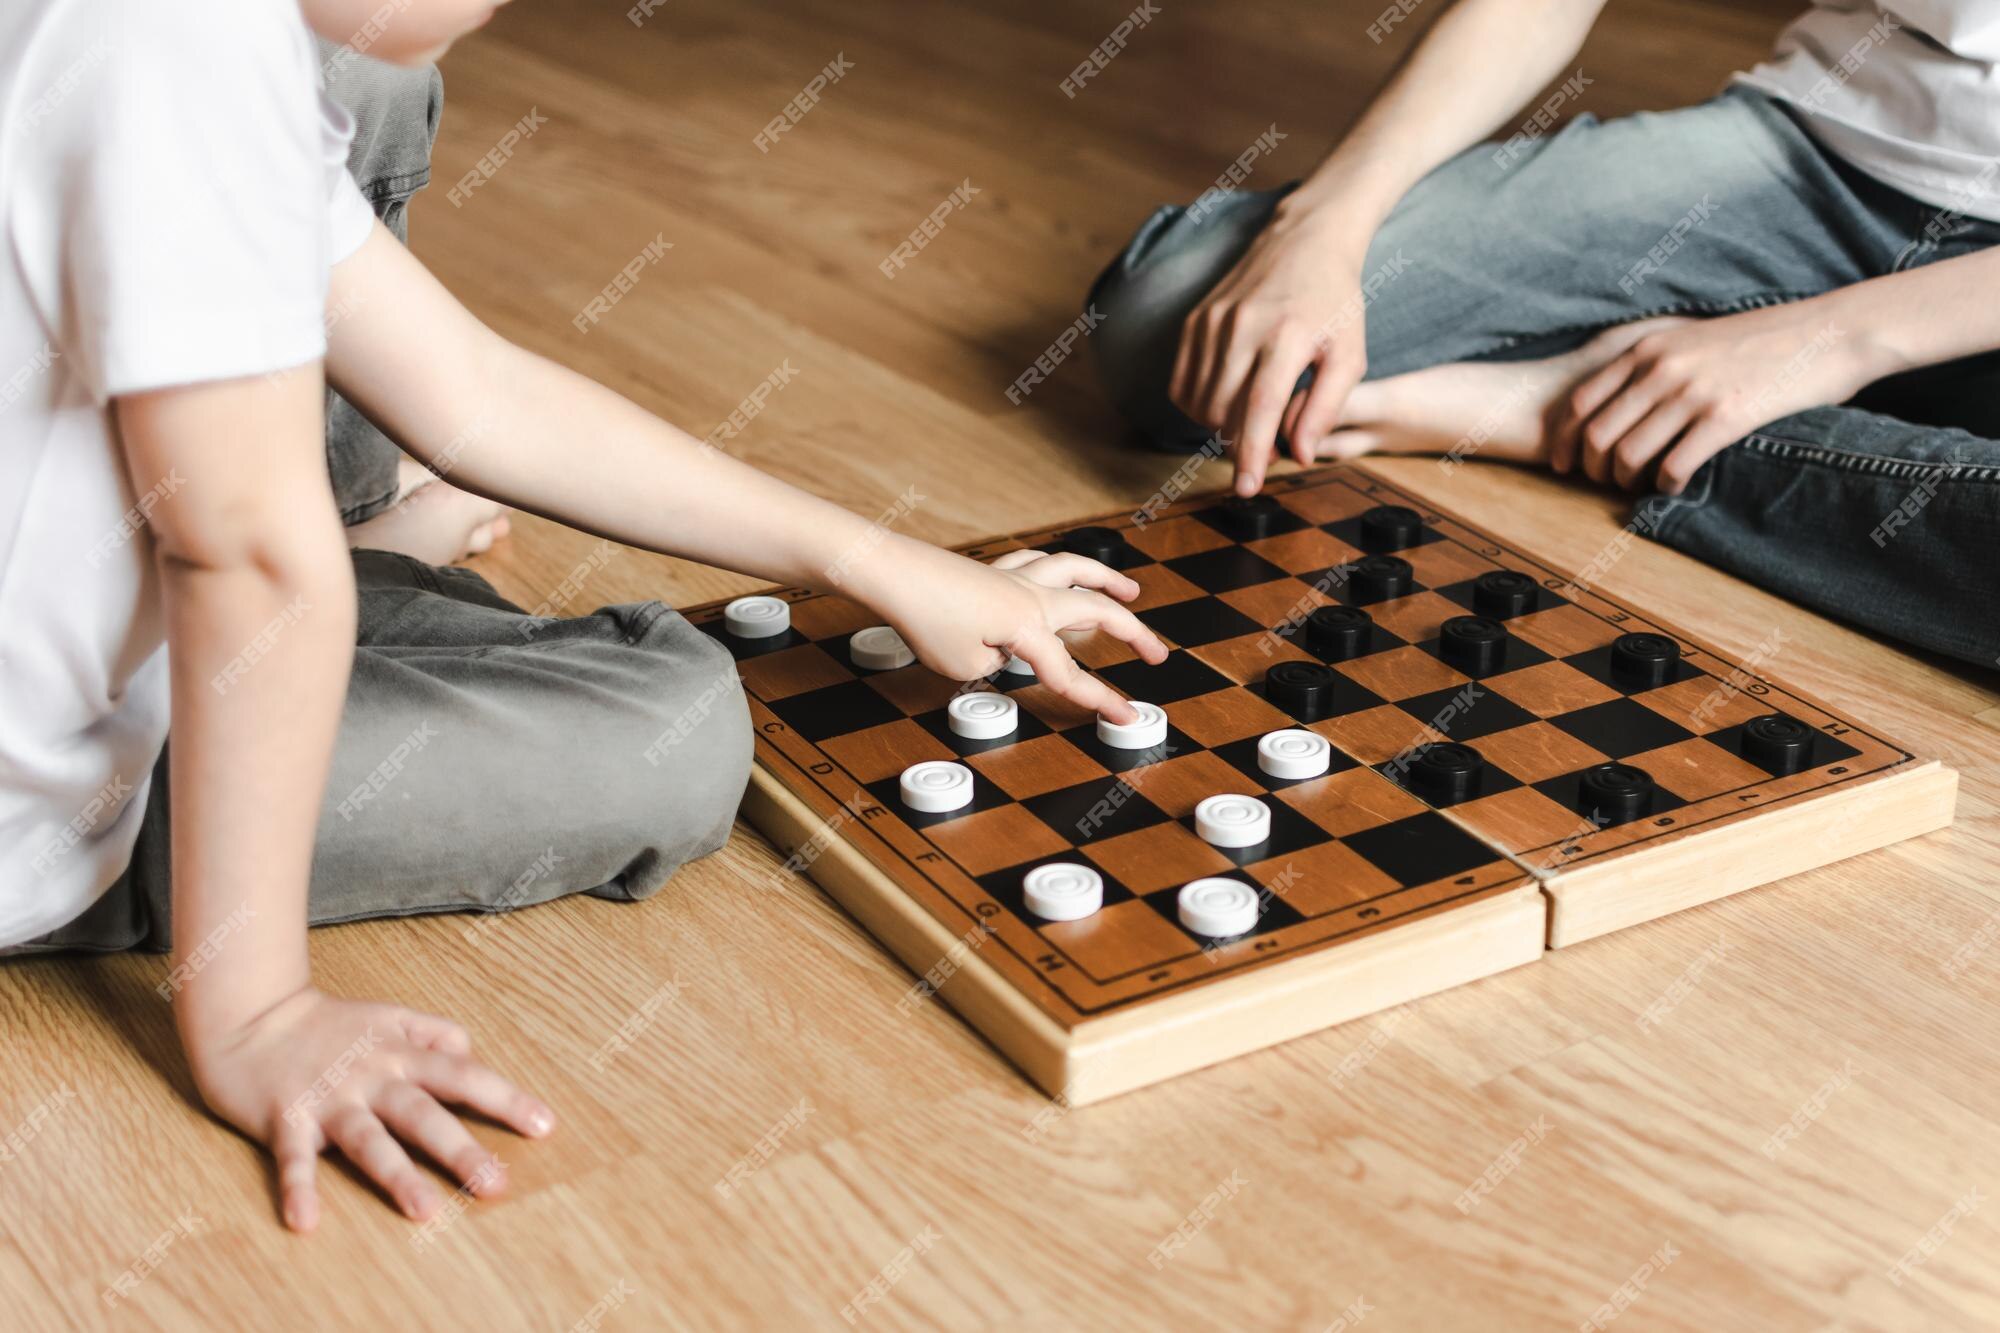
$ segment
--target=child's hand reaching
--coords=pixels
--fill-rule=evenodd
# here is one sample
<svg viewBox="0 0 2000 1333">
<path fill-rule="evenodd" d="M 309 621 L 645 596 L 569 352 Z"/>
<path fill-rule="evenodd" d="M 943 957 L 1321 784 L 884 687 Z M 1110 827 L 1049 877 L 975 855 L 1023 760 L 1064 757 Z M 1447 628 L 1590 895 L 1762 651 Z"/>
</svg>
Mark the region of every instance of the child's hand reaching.
<svg viewBox="0 0 2000 1333">
<path fill-rule="evenodd" d="M 956 680 L 974 680 L 1000 670 L 1010 652 L 1032 666 L 1043 685 L 1117 723 L 1136 717 L 1129 704 L 1101 681 L 1078 668 L 1055 631 L 1069 629 L 1100 629 L 1129 644 L 1150 664 L 1165 660 L 1167 649 L 1154 633 L 1112 598 L 1129 601 L 1141 592 L 1136 581 L 1082 555 L 1024 550 L 1001 556 L 991 566 L 914 542 L 900 545 L 884 563 L 887 577 L 867 600 L 890 620 L 920 659 L 933 669 Z"/>
<path fill-rule="evenodd" d="M 507 1188 L 505 1165 L 476 1141 L 446 1104 L 466 1107 L 532 1138 L 550 1133 L 555 1119 L 547 1106 L 471 1056 L 466 1031 L 449 1020 L 396 1006 L 334 998 L 307 987 L 233 1031 L 185 1036 L 198 1087 L 211 1108 L 232 1125 L 269 1148 L 278 1165 L 282 1216 L 290 1229 L 310 1232 L 318 1222 L 317 1157 L 329 1146 L 337 1148 L 410 1218 L 422 1221 L 436 1214 L 444 1198 L 435 1180 L 415 1165 L 404 1145 L 417 1147 L 478 1197 L 493 1197 Z"/>
</svg>

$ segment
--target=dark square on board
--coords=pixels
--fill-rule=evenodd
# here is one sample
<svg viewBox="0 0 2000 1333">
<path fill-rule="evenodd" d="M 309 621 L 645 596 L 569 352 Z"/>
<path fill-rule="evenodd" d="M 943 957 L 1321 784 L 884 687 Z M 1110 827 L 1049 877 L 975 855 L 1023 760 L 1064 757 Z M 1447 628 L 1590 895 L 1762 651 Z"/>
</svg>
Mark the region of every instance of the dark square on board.
<svg viewBox="0 0 2000 1333">
<path fill-rule="evenodd" d="M 1211 594 L 1231 591 L 1289 577 L 1286 571 L 1242 546 L 1225 546 L 1213 550 L 1175 558 L 1162 562 L 1171 570 Z"/>
<path fill-rule="evenodd" d="M 1798 771 L 1841 762 L 1857 755 L 1861 752 L 1823 730 L 1817 730 L 1812 733 L 1809 755 Z M 1746 723 L 1739 723 L 1708 734 L 1706 739 L 1711 743 L 1757 767 L 1764 767 L 1744 752 L 1742 738 Z"/>
<path fill-rule="evenodd" d="M 1004 736 L 990 739 L 971 739 L 959 736 L 950 730 L 948 709 L 938 709 L 916 716 L 912 719 L 961 757 L 988 753 L 1024 741 L 1051 733 L 1050 727 L 1027 709 L 1017 709 L 1017 730 Z"/>
<path fill-rule="evenodd" d="M 1162 705 L 1228 688 L 1234 682 L 1184 651 L 1172 651 L 1162 663 L 1154 666 L 1136 658 L 1102 668 L 1095 674 L 1131 698 Z"/>
<path fill-rule="evenodd" d="M 1212 752 L 1236 769 L 1271 791 L 1278 790 L 1358 767 L 1358 762 L 1336 746 L 1330 747 L 1330 763 L 1327 773 L 1304 779 L 1287 779 L 1276 777 L 1263 771 L 1258 765 L 1258 746 L 1261 736 L 1251 736 L 1213 748 Z"/>
<path fill-rule="evenodd" d="M 981 888 L 1016 917 L 1038 926 L 1047 923 L 1027 909 L 1023 888 L 1025 876 L 1040 866 L 1061 863 L 1082 865 L 1096 871 L 1103 880 L 1103 902 L 1106 907 L 1135 897 L 1131 889 L 1094 862 L 1072 850 L 1028 861 L 977 877 L 976 881 Z"/>
<path fill-rule="evenodd" d="M 1536 722 L 1536 716 L 1496 691 L 1477 686 L 1476 682 L 1471 686 L 1450 687 L 1398 701 L 1398 706 L 1452 740 L 1469 741 Z"/>
<path fill-rule="evenodd" d="M 1266 797 L 1261 800 L 1272 816 L 1271 833 L 1265 841 L 1248 847 L 1215 847 L 1216 851 L 1240 867 L 1263 861 L 1278 860 L 1331 840 L 1331 835 L 1286 803 Z M 1190 816 L 1184 823 L 1191 833 L 1195 830 L 1195 820 Z"/>
<path fill-rule="evenodd" d="M 1600 683 L 1627 695 L 1643 692 L 1657 687 L 1642 680 L 1637 680 L 1614 673 L 1611 666 L 1612 645 L 1606 644 L 1587 651 L 1567 656 L 1563 660 L 1579 671 Z M 1678 683 L 1704 674 L 1699 668 L 1682 659 L 1675 661 L 1662 685 Z"/>
<path fill-rule="evenodd" d="M 1155 632 L 1174 644 L 1184 647 L 1194 647 L 1255 633 L 1265 628 L 1246 615 L 1213 596 L 1164 605 L 1136 613 L 1139 619 Z"/>
<path fill-rule="evenodd" d="M 789 628 L 779 634 L 756 638 L 742 637 L 729 632 L 722 616 L 700 623 L 697 628 L 723 645 L 737 661 L 766 655 L 811 641 L 795 629 Z"/>
<path fill-rule="evenodd" d="M 1256 923 L 1248 932 L 1219 940 L 1195 934 L 1179 923 L 1178 896 L 1183 886 L 1174 886 L 1144 895 L 1142 901 L 1202 946 L 1268 935 L 1305 920 L 1304 916 L 1275 892 L 1267 892 L 1248 875 L 1240 872 L 1219 872 L 1211 878 L 1240 879 L 1258 895 L 1259 915 Z"/>
<path fill-rule="evenodd" d="M 916 811 L 905 805 L 901 797 L 900 774 L 867 785 L 866 790 L 883 806 L 892 811 L 910 827 L 924 829 L 988 810 L 996 809 L 1014 803 L 1005 791 L 974 771 L 974 799 L 965 806 L 952 811 L 935 813 Z"/>
<path fill-rule="evenodd" d="M 1657 712 L 1627 698 L 1621 698 L 1547 719 L 1553 725 L 1612 759 L 1622 759 L 1691 739 L 1693 733 Z"/>
<path fill-rule="evenodd" d="M 898 720 L 903 716 L 902 711 L 863 681 L 854 680 L 793 695 L 767 704 L 776 715 L 805 739 L 816 742 Z"/>
<path fill-rule="evenodd" d="M 1370 550 L 1362 535 L 1362 516 L 1358 514 L 1320 525 L 1322 529 L 1359 550 Z M 1446 539 L 1444 535 L 1425 522 L 1415 539 L 1402 546 L 1381 553 L 1391 554 L 1416 548 Z"/>
<path fill-rule="evenodd" d="M 1095 721 L 1061 732 L 1062 736 L 1088 757 L 1113 774 L 1120 774 L 1202 750 L 1202 746 L 1169 722 L 1166 739 L 1162 744 L 1144 749 L 1127 749 L 1108 745 L 1098 739 Z"/>
<path fill-rule="evenodd" d="M 1273 508 L 1264 520 L 1265 530 L 1258 536 L 1252 537 L 1241 531 L 1226 504 L 1212 506 L 1192 513 L 1190 517 L 1237 541 L 1257 540 L 1284 535 L 1312 526 L 1306 520 L 1281 506 Z"/>
<path fill-rule="evenodd" d="M 1094 780 L 1023 799 L 1020 803 L 1061 837 L 1079 845 L 1132 832 L 1166 821 L 1168 817 L 1129 784 L 1113 778 Z"/>
<path fill-rule="evenodd" d="M 1461 875 L 1499 859 L 1498 855 L 1445 816 L 1434 811 L 1427 811 L 1349 835 L 1341 841 L 1403 886 L 1414 886 Z"/>
<path fill-rule="evenodd" d="M 1579 815 L 1579 828 L 1587 815 L 1599 829 L 1651 819 L 1663 827 L 1671 827 L 1674 822 L 1669 813 L 1684 806 L 1688 803 L 1664 787 L 1656 784 L 1646 808 L 1630 819 L 1609 818 L 1602 806 L 1595 803 L 1586 811 L 1581 795 L 1581 780 L 1584 770 L 1578 770 L 1532 784 L 1534 788 L 1567 810 Z"/>
</svg>

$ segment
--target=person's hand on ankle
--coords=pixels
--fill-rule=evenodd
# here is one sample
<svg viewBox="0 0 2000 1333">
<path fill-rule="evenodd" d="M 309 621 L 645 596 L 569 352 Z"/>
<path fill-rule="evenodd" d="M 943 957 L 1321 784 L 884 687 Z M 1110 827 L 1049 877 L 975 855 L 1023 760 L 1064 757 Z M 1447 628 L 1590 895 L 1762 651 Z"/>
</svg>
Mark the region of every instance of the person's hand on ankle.
<svg viewBox="0 0 2000 1333">
<path fill-rule="evenodd" d="M 1561 473 L 1578 467 L 1593 480 L 1636 490 L 1650 484 L 1666 494 L 1679 494 L 1702 465 L 1725 448 L 1766 423 L 1809 407 L 1843 402 L 1872 378 L 1845 337 L 1815 301 L 1804 301 L 1710 319 L 1689 321 L 1647 335 L 1580 383 L 1557 403 L 1550 420 L 1551 467 Z"/>
</svg>

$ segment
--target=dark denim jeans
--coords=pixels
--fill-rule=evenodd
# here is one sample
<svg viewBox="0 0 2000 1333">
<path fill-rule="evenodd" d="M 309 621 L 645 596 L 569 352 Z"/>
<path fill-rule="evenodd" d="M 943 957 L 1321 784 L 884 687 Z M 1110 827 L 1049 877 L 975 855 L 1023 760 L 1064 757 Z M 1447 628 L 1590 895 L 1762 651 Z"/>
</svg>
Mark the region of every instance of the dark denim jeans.
<svg viewBox="0 0 2000 1333">
<path fill-rule="evenodd" d="M 1362 273 L 1382 276 L 1364 319 L 1371 379 L 1454 361 L 1528 359 L 1568 350 L 1604 328 L 1662 314 L 1716 316 L 1811 296 L 1876 276 L 1970 252 L 2000 242 L 2000 225 L 1928 207 L 1852 169 L 1820 148 L 1792 115 L 1759 94 L 1739 88 L 1699 106 L 1602 122 L 1586 115 L 1509 157 L 1483 144 L 1440 166 L 1409 192 L 1376 236 Z M 1634 530 L 1813 608 L 1920 646 L 1992 667 L 2000 649 L 2000 379 L 1944 375 L 1887 385 L 1846 405 L 1813 409 L 1772 422 L 1710 461 L 1683 496 L 1640 500 Z M 1211 197 L 1200 209 L 1160 208 L 1098 279 L 1087 300 L 1103 320 L 1091 340 L 1106 391 L 1152 444 L 1190 450 L 1208 435 L 1170 403 L 1166 390 L 1182 320 L 1248 248 L 1286 190 Z M 1951 383 L 1955 410 L 1943 411 L 1925 384 Z"/>
</svg>

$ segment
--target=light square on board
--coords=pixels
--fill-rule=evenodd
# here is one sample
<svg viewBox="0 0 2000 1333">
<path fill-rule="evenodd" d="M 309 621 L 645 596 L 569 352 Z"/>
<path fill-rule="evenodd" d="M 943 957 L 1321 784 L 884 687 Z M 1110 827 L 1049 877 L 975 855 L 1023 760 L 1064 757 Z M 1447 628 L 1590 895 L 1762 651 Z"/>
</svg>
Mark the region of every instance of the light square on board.
<svg viewBox="0 0 2000 1333">
<path fill-rule="evenodd" d="M 1036 716 L 1055 731 L 1064 731 L 1086 723 L 1094 723 L 1095 715 L 1088 709 L 1051 690 L 1047 686 L 1037 683 L 1009 692 L 1020 708 Z"/>
<path fill-rule="evenodd" d="M 1480 685 L 1502 695 L 1539 718 L 1547 718 L 1617 699 L 1620 693 L 1560 660 L 1550 660 L 1536 665 L 1483 678 Z"/>
<path fill-rule="evenodd" d="M 1774 711 L 1767 699 L 1741 690 L 1731 690 L 1715 677 L 1703 674 L 1631 695 L 1632 699 L 1697 735 L 1706 735 Z"/>
<path fill-rule="evenodd" d="M 1388 874 L 1341 843 L 1329 840 L 1284 856 L 1251 864 L 1244 869 L 1307 918 L 1342 910 L 1403 887 Z"/>
<path fill-rule="evenodd" d="M 1371 609 L 1371 616 L 1375 622 L 1411 644 L 1438 638 L 1440 627 L 1445 620 L 1466 614 L 1462 607 L 1432 591 L 1423 591 L 1385 603 Z"/>
<path fill-rule="evenodd" d="M 1626 630 L 1576 605 L 1566 603 L 1512 619 L 1508 623 L 1509 631 L 1556 657 L 1580 653 L 1609 644 Z"/>
<path fill-rule="evenodd" d="M 1316 659 L 1290 639 L 1262 630 L 1254 633 L 1192 648 L 1190 653 L 1238 685 L 1258 684 L 1272 665 L 1282 661 L 1311 661 Z"/>
<path fill-rule="evenodd" d="M 1090 844 L 1083 850 L 1086 857 L 1136 893 L 1143 894 L 1172 885 L 1182 885 L 1196 878 L 1224 873 L 1233 867 L 1228 859 L 1179 822 L 1165 822 Z"/>
<path fill-rule="evenodd" d="M 1394 701 L 1448 689 L 1456 690 L 1471 682 L 1470 678 L 1413 645 L 1404 645 L 1390 650 L 1334 664 L 1334 669 L 1354 680 L 1385 700 Z"/>
<path fill-rule="evenodd" d="M 1444 735 L 1403 709 L 1390 703 L 1312 723 L 1306 728 L 1322 735 L 1364 763 L 1372 764 L 1386 762 L 1419 744 L 1447 739 Z"/>
<path fill-rule="evenodd" d="M 1294 726 L 1292 719 L 1260 697 L 1243 690 L 1231 688 L 1164 705 L 1170 722 L 1198 743 L 1211 749 L 1229 742 Z"/>
<path fill-rule="evenodd" d="M 1472 551 L 1454 541 L 1446 540 L 1408 549 L 1399 553 L 1412 565 L 1417 581 L 1431 588 L 1437 588 L 1475 578 L 1499 567 L 1495 562 Z"/>
<path fill-rule="evenodd" d="M 838 684 L 854 679 L 853 673 L 815 644 L 804 643 L 772 654 L 745 658 L 737 663 L 738 674 L 747 692 L 767 700 L 781 699 L 810 690 Z"/>
<path fill-rule="evenodd" d="M 1107 906 L 1081 921 L 1040 923 L 1040 933 L 1091 975 L 1102 978 L 1138 971 L 1198 952 L 1200 945 L 1190 936 L 1152 909 L 1143 899 L 1130 899 Z"/>
<path fill-rule="evenodd" d="M 1219 599 L 1244 614 L 1260 628 L 1270 631 L 1284 623 L 1302 620 L 1316 607 L 1333 603 L 1333 597 L 1304 580 L 1288 577 L 1225 592 L 1219 595 Z"/>
<path fill-rule="evenodd" d="M 1362 554 L 1358 549 L 1317 527 L 1308 528 L 1247 543 L 1249 549 L 1289 573 L 1298 574 L 1351 563 L 1359 560 Z"/>
<path fill-rule="evenodd" d="M 1534 783 L 1554 776 L 1604 763 L 1609 758 L 1583 742 L 1545 721 L 1537 721 L 1478 738 L 1475 747 L 1486 760 L 1526 783 Z"/>
<path fill-rule="evenodd" d="M 862 782 L 873 783 L 897 775 L 915 763 L 933 760 L 954 761 L 956 755 L 934 736 L 909 719 L 899 720 L 822 740 L 819 748 Z"/>
<path fill-rule="evenodd" d="M 1768 783 L 1769 776 L 1764 770 L 1703 738 L 1697 737 L 1626 757 L 1623 761 L 1650 773 L 1660 786 L 1691 803 L 1726 792 Z"/>
<path fill-rule="evenodd" d="M 1197 751 L 1139 769 L 1127 775 L 1127 780 L 1158 808 L 1176 820 L 1191 818 L 1197 804 L 1208 797 L 1227 794 L 1253 796 L 1261 795 L 1260 786 L 1225 761 L 1206 751 Z"/>
<path fill-rule="evenodd" d="M 1316 485 L 1274 492 L 1281 504 L 1314 524 L 1326 524 L 1355 516 L 1386 501 L 1383 497 L 1366 495 L 1351 485 L 1337 482 L 1332 484 Z"/>
<path fill-rule="evenodd" d="M 1350 769 L 1276 791 L 1276 799 L 1292 806 L 1328 832 L 1339 837 L 1417 814 L 1426 808 L 1423 802 L 1369 767 Z"/>
<path fill-rule="evenodd" d="M 967 758 L 967 763 L 1010 796 L 1019 799 L 1095 780 L 1110 781 L 1110 773 L 1060 735 L 1048 734 Z"/>
<path fill-rule="evenodd" d="M 1068 850 L 1071 844 L 1021 806 L 1009 803 L 927 830 L 931 840 L 973 875 L 983 875 L 1031 858 L 1051 856 Z"/>
<path fill-rule="evenodd" d="M 1452 816 L 1494 844 L 1517 852 L 1595 833 L 1597 825 L 1533 787 L 1523 786 L 1451 806 Z"/>
<path fill-rule="evenodd" d="M 1128 543 L 1158 562 L 1211 550 L 1234 544 L 1226 535 L 1190 516 L 1182 515 L 1133 527 L 1124 534 Z"/>
<path fill-rule="evenodd" d="M 863 678 L 871 688 L 894 703 L 908 715 L 913 716 L 943 708 L 967 687 L 958 682 L 947 679 L 919 663 L 883 672 L 871 673 Z"/>
<path fill-rule="evenodd" d="M 1141 592 L 1138 597 L 1124 604 L 1135 613 L 1174 603 L 1187 601 L 1204 596 L 1202 590 L 1164 565 L 1152 564 L 1126 571 L 1140 586 Z"/>
</svg>

